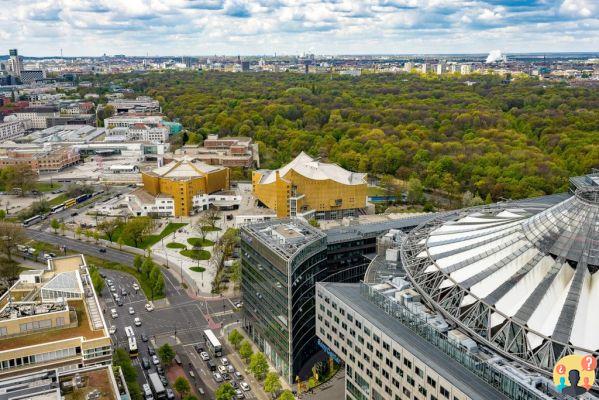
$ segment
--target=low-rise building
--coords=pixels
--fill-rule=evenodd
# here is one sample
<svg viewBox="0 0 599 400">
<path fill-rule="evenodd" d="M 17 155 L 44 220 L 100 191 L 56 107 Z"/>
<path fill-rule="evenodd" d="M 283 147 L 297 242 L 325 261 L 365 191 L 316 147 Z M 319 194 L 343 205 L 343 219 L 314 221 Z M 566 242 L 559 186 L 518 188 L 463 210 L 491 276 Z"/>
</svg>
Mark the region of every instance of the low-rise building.
<svg viewBox="0 0 599 400">
<path fill-rule="evenodd" d="M 25 134 L 25 125 L 24 121 L 13 121 L 9 122 L 0 122 L 0 141 L 8 140 L 18 138 Z"/>
<path fill-rule="evenodd" d="M 38 173 L 52 172 L 56 172 L 79 163 L 81 160 L 79 153 L 69 146 L 27 146 L 15 145 L 11 147 L 3 146 L 0 150 L 0 167 L 20 165 L 27 165 L 34 171 Z"/>
<path fill-rule="evenodd" d="M 137 140 L 161 143 L 168 141 L 171 129 L 163 123 L 162 116 L 152 115 L 138 115 L 134 116 L 128 115 L 117 115 L 104 120 L 104 124 L 106 128 L 107 140 L 120 141 L 128 140 L 133 141 Z"/>
<path fill-rule="evenodd" d="M 17 282 L 0 298 L 0 379 L 56 368 L 63 370 L 73 370 L 94 365 L 111 365 L 111 341 L 103 314 L 94 289 L 84 255 L 74 255 L 50 259 L 46 269 L 24 271 Z"/>
<path fill-rule="evenodd" d="M 188 157 L 183 157 L 150 171 L 142 171 L 144 190 L 147 194 L 156 198 L 160 196 L 166 196 L 172 199 L 174 207 L 172 211 L 174 216 L 188 216 L 200 210 L 206 209 L 204 202 L 197 197 L 229 189 L 230 181 L 230 172 L 228 168 L 216 166 L 211 166 Z M 139 200 L 139 204 L 146 204 L 154 202 L 146 197 Z"/>
<path fill-rule="evenodd" d="M 160 105 L 158 101 L 151 98 L 147 96 L 139 96 L 135 99 L 131 99 L 117 98 L 112 100 L 107 103 L 108 106 L 112 106 L 115 110 L 117 114 L 124 113 L 154 112 L 160 112 Z"/>
<path fill-rule="evenodd" d="M 221 165 L 225 167 L 240 167 L 249 168 L 255 165 L 259 166 L 258 148 L 257 144 L 252 143 L 252 139 L 247 137 L 227 137 L 219 138 L 218 135 L 209 135 L 204 141 L 203 146 L 197 145 L 186 145 L 176 151 L 174 155 L 188 155 L 205 163 L 211 165 Z"/>
<path fill-rule="evenodd" d="M 260 202 L 276 212 L 278 217 L 288 217 L 303 216 L 319 219 L 340 219 L 344 217 L 358 215 L 366 206 L 367 189 L 366 174 L 348 171 L 335 164 L 322 163 L 302 152 L 292 162 L 277 170 L 260 170 L 252 172 L 252 187 L 253 193 Z"/>
</svg>

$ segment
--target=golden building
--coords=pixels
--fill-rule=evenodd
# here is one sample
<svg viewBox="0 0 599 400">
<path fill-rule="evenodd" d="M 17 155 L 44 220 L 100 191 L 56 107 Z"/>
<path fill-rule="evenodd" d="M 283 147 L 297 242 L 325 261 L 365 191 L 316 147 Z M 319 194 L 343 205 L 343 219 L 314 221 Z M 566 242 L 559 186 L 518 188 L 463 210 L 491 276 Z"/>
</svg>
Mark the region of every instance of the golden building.
<svg viewBox="0 0 599 400">
<path fill-rule="evenodd" d="M 183 157 L 151 171 L 141 173 L 145 192 L 155 197 L 171 197 L 172 216 L 189 216 L 194 210 L 194 196 L 213 193 L 222 190 L 229 189 L 230 181 L 230 170 L 225 167 L 208 165 L 189 157 Z"/>
<path fill-rule="evenodd" d="M 367 189 L 366 174 L 348 171 L 335 164 L 322 163 L 302 152 L 295 159 L 285 166 L 277 170 L 264 170 L 254 171 L 252 175 L 253 194 L 265 205 L 276 212 L 278 217 L 291 217 L 300 215 L 320 219 L 336 219 L 355 215 L 366 206 Z"/>
<path fill-rule="evenodd" d="M 43 270 L 29 270 L 22 272 L 18 280 L 0 299 L 0 379 L 53 368 L 74 369 L 96 365 L 110 365 L 112 352 L 110 336 L 83 255 L 54 258 L 48 261 L 48 268 Z"/>
</svg>

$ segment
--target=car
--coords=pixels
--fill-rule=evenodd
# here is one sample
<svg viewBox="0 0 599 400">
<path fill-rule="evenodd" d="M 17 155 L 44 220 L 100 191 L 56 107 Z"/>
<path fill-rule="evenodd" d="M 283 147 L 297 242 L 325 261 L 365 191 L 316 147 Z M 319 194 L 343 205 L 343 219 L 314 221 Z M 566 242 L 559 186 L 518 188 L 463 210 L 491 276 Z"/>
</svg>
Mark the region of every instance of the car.
<svg viewBox="0 0 599 400">
<path fill-rule="evenodd" d="M 249 385 L 244 381 L 243 381 L 239 383 L 240 387 L 243 391 L 250 391 L 251 389 Z"/>
<path fill-rule="evenodd" d="M 149 359 L 147 357 L 143 357 L 142 360 L 142 367 L 147 370 L 151 368 L 151 365 Z"/>
<path fill-rule="evenodd" d="M 159 376 L 161 381 L 164 386 L 167 386 L 168 384 L 168 379 L 163 374 Z"/>
<path fill-rule="evenodd" d="M 137 283 L 133 283 L 132 286 L 132 287 L 135 291 L 139 291 L 140 289 L 139 285 Z"/>
<path fill-rule="evenodd" d="M 153 355 L 152 356 L 152 362 L 154 365 L 158 365 L 160 362 L 160 361 L 157 355 L 155 354 Z"/>
<path fill-rule="evenodd" d="M 106 253 L 106 248 L 100 248 L 97 250 L 101 253 Z"/>
<path fill-rule="evenodd" d="M 198 344 L 194 345 L 194 348 L 198 354 L 202 354 L 200 353 L 204 352 L 204 350 L 203 346 L 199 345 L 201 344 Z"/>
<path fill-rule="evenodd" d="M 151 357 L 152 356 L 156 354 L 155 349 L 151 346 L 153 345 L 148 344 L 148 353 Z"/>
<path fill-rule="evenodd" d="M 150 302 L 145 304 L 145 309 L 149 312 L 150 312 L 154 310 L 154 307 L 152 303 Z"/>
<path fill-rule="evenodd" d="M 117 305 L 119 306 L 123 306 L 124 304 L 122 299 L 120 298 L 119 297 L 116 301 Z"/>
<path fill-rule="evenodd" d="M 245 397 L 242 390 L 238 389 L 237 389 L 235 393 L 236 393 L 236 398 L 239 399 L 243 399 Z"/>
<path fill-rule="evenodd" d="M 143 334 L 142 332 L 141 337 L 142 342 L 148 342 L 148 337 L 144 332 Z"/>
<path fill-rule="evenodd" d="M 222 375 L 216 372 L 214 372 L 213 375 L 215 381 L 218 382 L 222 382 L 223 380 Z"/>
<path fill-rule="evenodd" d="M 141 319 L 139 317 L 135 317 L 137 318 L 134 318 L 134 322 L 135 326 L 139 326 L 138 327 L 142 325 Z"/>
<path fill-rule="evenodd" d="M 182 365 L 182 363 L 181 359 L 177 353 L 174 358 L 175 362 L 179 365 Z"/>
<path fill-rule="evenodd" d="M 113 286 L 113 281 L 110 279 L 106 279 L 106 284 L 109 286 Z"/>
<path fill-rule="evenodd" d="M 218 368 L 219 373 L 223 374 L 227 372 L 227 370 L 225 366 L 221 365 L 219 365 Z"/>
<path fill-rule="evenodd" d="M 164 375 L 164 370 L 162 366 L 161 365 L 157 365 L 156 369 L 158 374 L 160 375 Z"/>
<path fill-rule="evenodd" d="M 223 366 L 227 366 L 229 363 L 228 359 L 226 357 L 222 357 L 221 360 L 221 362 Z"/>
<path fill-rule="evenodd" d="M 238 382 L 234 380 L 230 382 L 231 386 L 234 388 L 238 388 L 239 386 Z"/>
<path fill-rule="evenodd" d="M 110 292 L 111 292 L 115 293 L 116 296 L 116 289 L 114 286 L 110 285 L 109 284 L 109 288 Z"/>
<path fill-rule="evenodd" d="M 113 325 L 114 326 L 110 326 L 109 330 L 109 334 L 113 335 L 114 334 L 116 333 L 117 329 L 117 327 Z"/>
<path fill-rule="evenodd" d="M 234 377 L 238 380 L 242 380 L 243 378 L 242 374 L 238 371 L 235 371 L 233 375 L 234 375 Z"/>
<path fill-rule="evenodd" d="M 173 390 L 169 388 L 166 388 L 166 398 L 170 400 L 175 399 L 175 396 Z"/>
<path fill-rule="evenodd" d="M 73 214 L 72 212 L 70 216 L 73 217 L 78 215 L 78 213 L 77 212 L 73 212 Z"/>
<path fill-rule="evenodd" d="M 117 314 L 116 308 L 115 310 L 114 308 L 110 310 L 111 316 L 114 319 L 118 317 L 118 312 Z"/>
<path fill-rule="evenodd" d="M 188 373 L 191 378 L 195 379 L 195 375 L 194 371 L 190 369 L 189 371 L 188 369 Z"/>
<path fill-rule="evenodd" d="M 243 306 L 243 302 L 242 301 L 238 301 L 240 302 L 235 303 L 235 307 L 237 308 L 241 308 Z"/>
<path fill-rule="evenodd" d="M 197 390 L 200 395 L 204 395 L 205 393 L 204 389 L 201 387 L 197 387 Z"/>
<path fill-rule="evenodd" d="M 230 364 L 226 366 L 227 370 L 227 372 L 231 373 L 232 375 L 235 371 L 235 368 L 231 365 Z"/>
<path fill-rule="evenodd" d="M 231 378 L 230 374 L 226 373 L 223 373 L 222 375 L 223 379 L 227 380 L 231 380 Z"/>
<path fill-rule="evenodd" d="M 102 272 L 100 272 L 99 275 L 104 279 L 106 279 L 107 275 Z"/>
<path fill-rule="evenodd" d="M 215 371 L 216 369 L 216 364 L 211 360 L 210 359 L 207 363 L 208 366 L 211 371 Z"/>
<path fill-rule="evenodd" d="M 210 360 L 210 357 L 207 352 L 202 352 L 200 353 L 200 357 L 201 357 L 203 361 L 206 361 Z"/>
<path fill-rule="evenodd" d="M 128 293 L 125 289 L 121 289 L 121 295 L 123 296 L 127 296 L 128 294 Z"/>
<path fill-rule="evenodd" d="M 133 307 L 129 307 L 129 308 L 128 310 L 130 315 L 136 314 L 135 313 L 135 311 Z"/>
</svg>

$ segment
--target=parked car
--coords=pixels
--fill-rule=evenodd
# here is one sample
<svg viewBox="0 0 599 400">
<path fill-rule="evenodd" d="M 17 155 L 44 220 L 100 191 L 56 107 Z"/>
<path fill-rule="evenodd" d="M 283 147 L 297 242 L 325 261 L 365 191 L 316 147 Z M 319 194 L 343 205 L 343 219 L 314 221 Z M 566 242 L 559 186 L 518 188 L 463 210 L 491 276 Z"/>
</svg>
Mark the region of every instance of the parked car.
<svg viewBox="0 0 599 400">
<path fill-rule="evenodd" d="M 229 364 L 229 365 L 226 366 L 227 370 L 227 372 L 232 374 L 236 371 L 235 370 L 233 366 Z"/>
<path fill-rule="evenodd" d="M 175 398 L 175 396 L 173 390 L 169 388 L 166 388 L 166 396 L 168 400 L 176 399 Z"/>
<path fill-rule="evenodd" d="M 203 361 L 206 361 L 210 360 L 210 357 L 207 352 L 202 352 L 200 353 L 200 357 L 201 357 Z"/>
<path fill-rule="evenodd" d="M 128 309 L 130 315 L 136 314 L 135 313 L 135 311 L 133 307 L 129 307 L 129 311 Z"/>
<path fill-rule="evenodd" d="M 194 348 L 198 354 L 201 354 L 204 350 L 203 346 L 202 346 L 198 344 L 197 344 L 193 346 L 195 347 Z"/>
<path fill-rule="evenodd" d="M 210 359 L 207 363 L 208 366 L 211 371 L 215 371 L 217 368 L 215 363 L 211 360 Z"/>
<path fill-rule="evenodd" d="M 151 368 L 151 365 L 149 359 L 145 357 L 143 357 L 142 360 L 142 367 L 147 370 Z"/>
<path fill-rule="evenodd" d="M 216 372 L 214 373 L 213 374 L 214 380 L 219 383 L 223 381 L 223 379 L 221 375 L 222 374 L 220 374 Z"/>
<path fill-rule="evenodd" d="M 155 349 L 151 346 L 153 345 L 148 344 L 148 353 L 151 357 L 152 356 L 156 354 Z"/>
<path fill-rule="evenodd" d="M 134 321 L 135 326 L 139 326 L 138 327 L 142 325 L 141 319 L 139 317 L 136 317 L 135 316 Z"/>
<path fill-rule="evenodd" d="M 227 358 L 226 357 L 222 357 L 221 360 L 222 365 L 225 366 L 229 364 L 229 362 Z"/>
<path fill-rule="evenodd" d="M 160 362 L 160 361 L 157 355 L 153 354 L 155 355 L 152 355 L 152 362 L 154 365 L 158 365 Z"/>
<path fill-rule="evenodd" d="M 163 367 L 161 365 L 157 365 L 156 368 L 157 371 L 159 375 L 163 375 L 165 374 L 164 371 Z"/>
<path fill-rule="evenodd" d="M 109 284 L 109 288 L 110 292 L 112 292 L 116 294 L 116 288 L 114 286 L 110 285 Z"/>
<path fill-rule="evenodd" d="M 197 390 L 199 394 L 203 396 L 205 393 L 204 389 L 201 387 L 197 387 Z"/>
<path fill-rule="evenodd" d="M 123 300 L 119 297 L 116 301 L 116 302 L 118 306 L 122 306 L 124 305 Z"/>
<path fill-rule="evenodd" d="M 240 386 L 243 391 L 249 391 L 251 390 L 250 386 L 245 382 L 243 381 L 239 383 Z"/>
<path fill-rule="evenodd" d="M 114 326 L 110 326 L 109 330 L 109 334 L 113 335 L 114 334 L 116 333 L 117 329 L 117 327 L 113 325 Z"/>
<path fill-rule="evenodd" d="M 182 365 L 182 362 L 178 354 L 176 354 L 174 358 L 175 362 L 179 365 Z"/>
<path fill-rule="evenodd" d="M 106 248 L 102 248 L 102 247 L 97 250 L 101 253 L 106 253 Z"/>
<path fill-rule="evenodd" d="M 114 319 L 118 317 L 118 312 L 117 314 L 116 308 L 115 310 L 114 308 L 110 310 L 111 316 Z"/>
<path fill-rule="evenodd" d="M 123 296 L 127 296 L 128 294 L 128 293 L 125 289 L 121 289 L 121 295 Z"/>
<path fill-rule="evenodd" d="M 245 397 L 242 390 L 238 389 L 236 391 L 236 398 L 239 399 L 243 399 Z"/>
<path fill-rule="evenodd" d="M 225 366 L 221 365 L 219 365 L 218 368 L 219 373 L 224 374 L 228 371 L 227 370 Z"/>
<path fill-rule="evenodd" d="M 168 385 L 168 381 L 165 375 L 163 374 L 161 375 L 159 375 L 161 381 L 164 386 L 167 386 Z"/>
<path fill-rule="evenodd" d="M 132 288 L 136 291 L 140 290 L 140 288 L 138 284 L 137 283 L 133 283 L 132 286 Z"/>
<path fill-rule="evenodd" d="M 223 379 L 227 380 L 231 380 L 231 378 L 230 374 L 226 373 L 223 373 L 222 375 Z"/>
<path fill-rule="evenodd" d="M 234 380 L 229 383 L 231 384 L 233 388 L 238 388 L 239 386 L 238 382 Z"/>
<path fill-rule="evenodd" d="M 144 332 L 143 334 L 142 332 L 141 337 L 142 342 L 148 342 L 148 337 Z"/>
<path fill-rule="evenodd" d="M 234 373 L 234 377 L 238 380 L 242 380 L 243 378 L 242 374 L 238 371 L 235 371 Z"/>
</svg>

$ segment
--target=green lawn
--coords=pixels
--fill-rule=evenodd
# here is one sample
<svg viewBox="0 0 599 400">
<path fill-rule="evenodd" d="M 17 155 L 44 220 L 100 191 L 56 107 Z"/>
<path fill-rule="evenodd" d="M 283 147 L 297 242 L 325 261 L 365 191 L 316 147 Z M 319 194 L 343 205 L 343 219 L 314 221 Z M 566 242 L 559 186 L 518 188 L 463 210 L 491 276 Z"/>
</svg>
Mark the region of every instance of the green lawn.
<svg viewBox="0 0 599 400">
<path fill-rule="evenodd" d="M 187 242 L 194 247 L 209 247 L 214 245 L 214 242 L 210 240 L 195 237 L 187 239 Z"/>
<path fill-rule="evenodd" d="M 186 247 L 186 245 L 178 242 L 171 242 L 166 245 L 167 248 L 176 249 L 185 249 Z"/>
<path fill-rule="evenodd" d="M 205 271 L 205 268 L 203 267 L 193 266 L 195 267 L 191 267 L 190 270 L 196 272 L 200 272 L 200 273 Z"/>
<path fill-rule="evenodd" d="M 170 223 L 158 234 L 154 235 L 150 235 L 145 238 L 136 246 L 133 241 L 129 240 L 125 241 L 124 244 L 129 246 L 136 247 L 143 249 L 147 249 L 157 243 L 163 238 L 171 234 L 181 228 L 187 225 L 187 223 Z M 114 233 L 113 238 L 113 242 L 117 242 L 122 232 L 122 227 Z"/>
<path fill-rule="evenodd" d="M 367 190 L 367 195 L 370 196 L 383 196 L 388 195 L 388 191 L 386 189 L 376 186 L 374 187 L 368 187 Z"/>
<path fill-rule="evenodd" d="M 66 194 L 62 193 L 63 194 L 60 194 L 56 197 L 48 201 L 48 204 L 51 206 L 59 205 L 69 199 L 68 198 Z"/>
<path fill-rule="evenodd" d="M 61 188 L 63 184 L 57 183 L 52 183 L 52 185 L 48 182 L 37 182 L 35 186 L 36 189 L 41 192 L 50 192 Z"/>
<path fill-rule="evenodd" d="M 206 260 L 210 259 L 210 252 L 205 250 L 183 250 L 179 253 L 189 258 L 196 260 Z"/>
</svg>

